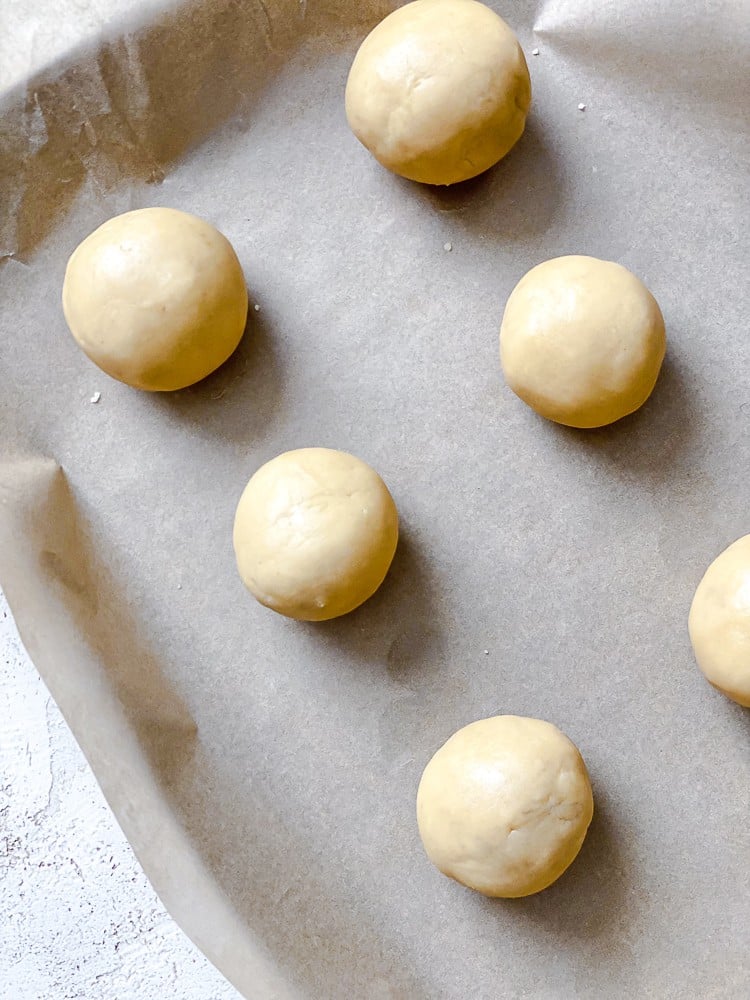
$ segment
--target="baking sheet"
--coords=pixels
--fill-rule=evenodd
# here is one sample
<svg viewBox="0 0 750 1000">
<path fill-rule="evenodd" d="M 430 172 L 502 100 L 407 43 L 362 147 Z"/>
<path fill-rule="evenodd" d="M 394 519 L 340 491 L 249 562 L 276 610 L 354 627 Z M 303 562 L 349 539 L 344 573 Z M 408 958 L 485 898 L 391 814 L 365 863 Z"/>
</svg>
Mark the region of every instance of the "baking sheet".
<svg viewBox="0 0 750 1000">
<path fill-rule="evenodd" d="M 0 302 L 0 577 L 26 645 L 75 734 L 147 874 L 179 923 L 246 997 L 373 998 L 740 998 L 750 986 L 750 715 L 711 690 L 694 667 L 686 632 L 688 602 L 709 560 L 750 526 L 748 483 L 750 392 L 747 331 L 749 18 L 746 4 L 562 0 L 491 3 L 519 33 L 532 73 L 533 108 L 526 134 L 508 159 L 485 176 L 449 191 L 419 187 L 384 172 L 350 135 L 342 112 L 345 75 L 360 39 L 395 3 L 189 1 L 138 5 L 103 22 L 0 96 Z M 172 205 L 209 218 L 231 239 L 244 266 L 255 310 L 237 355 L 201 385 L 169 396 L 144 395 L 107 379 L 73 347 L 58 305 L 65 260 L 78 241 L 113 213 L 148 205 Z M 443 878 L 425 861 L 416 832 L 413 801 L 422 768 L 436 748 L 461 724 L 502 711 L 554 721 L 581 747 L 594 783 L 596 816 L 578 861 L 552 889 L 526 900 L 489 901 Z M 667 361 L 653 398 L 639 413 L 601 432 L 574 432 L 539 420 L 501 384 L 496 336 L 505 299 L 521 274 L 540 260 L 572 251 L 619 260 L 642 277 L 660 301 L 670 338 Z M 382 591 L 352 616 L 318 626 L 286 621 L 255 605 L 237 579 L 230 542 L 234 505 L 250 473 L 279 451 L 308 444 L 350 449 L 380 471 L 399 505 L 404 537 Z M 29 7 L 3 7 L 9 26 L 29 39 Z"/>
</svg>

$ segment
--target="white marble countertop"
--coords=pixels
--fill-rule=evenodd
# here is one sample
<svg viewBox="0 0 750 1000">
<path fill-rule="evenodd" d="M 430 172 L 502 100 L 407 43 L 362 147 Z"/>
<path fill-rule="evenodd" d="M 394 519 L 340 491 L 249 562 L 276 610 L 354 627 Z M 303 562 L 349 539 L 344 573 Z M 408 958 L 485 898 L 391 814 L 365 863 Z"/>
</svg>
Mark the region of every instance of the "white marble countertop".
<svg viewBox="0 0 750 1000">
<path fill-rule="evenodd" d="M 137 863 L 73 737 L 21 645 L 5 599 L 0 592 L 0 1000 L 150 1000 L 162 996 L 174 1000 L 236 1000 L 237 993 L 190 943 L 165 911 Z"/>
</svg>

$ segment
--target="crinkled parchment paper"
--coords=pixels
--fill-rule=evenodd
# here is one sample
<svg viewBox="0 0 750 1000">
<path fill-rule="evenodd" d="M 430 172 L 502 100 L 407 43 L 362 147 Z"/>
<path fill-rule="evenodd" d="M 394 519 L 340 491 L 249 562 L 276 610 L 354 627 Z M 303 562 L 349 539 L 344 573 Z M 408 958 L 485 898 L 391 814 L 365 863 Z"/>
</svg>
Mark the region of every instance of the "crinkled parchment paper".
<svg viewBox="0 0 750 1000">
<path fill-rule="evenodd" d="M 393 4 L 276 0 L 107 3 L 3 0 L 0 114 L 0 576 L 29 652 L 62 709 L 147 873 L 178 922 L 247 998 L 450 1000 L 747 997 L 750 980 L 750 715 L 712 691 L 694 666 L 686 633 L 688 603 L 705 566 L 729 541 L 750 530 L 748 294 L 750 8 L 745 0 L 494 2 L 525 46 L 534 84 L 533 115 L 518 148 L 488 175 L 455 189 L 433 190 L 404 182 L 381 169 L 349 134 L 343 112 L 343 86 L 356 45 Z M 81 238 L 115 212 L 152 204 L 176 206 L 209 218 L 234 241 L 256 308 L 237 356 L 201 385 L 167 397 L 142 394 L 107 379 L 76 350 L 62 319 L 59 296 L 66 258 Z M 536 715 L 559 724 L 581 747 L 595 784 L 597 814 L 579 860 L 551 890 L 524 901 L 489 901 L 441 877 L 423 857 L 414 820 L 414 795 L 423 764 L 458 725 L 500 711 Z M 233 506 L 257 465 L 286 448 L 314 444 L 350 449 L 381 471 L 400 507 L 404 535 L 392 572 L 378 596 L 347 618 L 315 627 L 283 620 L 253 603 L 237 579 L 231 545 Z M 576 433 L 540 420 L 501 384 L 496 341 L 504 300 L 523 272 L 542 259 L 572 251 L 619 260 L 644 278 L 661 304 L 668 324 L 669 355 L 653 398 L 639 413 L 603 431 Z"/>
</svg>

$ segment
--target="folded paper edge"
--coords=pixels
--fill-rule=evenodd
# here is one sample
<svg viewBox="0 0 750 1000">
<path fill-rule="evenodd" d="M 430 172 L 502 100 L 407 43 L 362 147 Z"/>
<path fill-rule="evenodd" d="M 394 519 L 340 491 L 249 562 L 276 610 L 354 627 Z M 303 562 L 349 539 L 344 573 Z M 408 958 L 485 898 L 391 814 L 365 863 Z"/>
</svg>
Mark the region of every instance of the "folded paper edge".
<svg viewBox="0 0 750 1000">
<path fill-rule="evenodd" d="M 252 937 L 207 869 L 170 806 L 128 716 L 107 679 L 106 669 L 73 635 L 67 611 L 39 571 L 39 547 L 25 529 L 30 510 L 43 508 L 65 483 L 64 471 L 53 459 L 37 456 L 15 458 L 0 462 L 0 580 L 24 647 L 73 733 L 111 809 L 145 873 L 168 912 L 198 948 L 243 996 L 254 999 L 291 1000 L 298 996 L 277 970 L 261 942 Z M 65 660 L 79 662 L 89 656 L 90 660 L 82 669 L 66 669 Z M 97 712 L 81 711 L 82 706 L 89 705 L 93 696 L 98 700 Z M 105 745 L 119 748 L 108 758 L 100 752 Z"/>
</svg>

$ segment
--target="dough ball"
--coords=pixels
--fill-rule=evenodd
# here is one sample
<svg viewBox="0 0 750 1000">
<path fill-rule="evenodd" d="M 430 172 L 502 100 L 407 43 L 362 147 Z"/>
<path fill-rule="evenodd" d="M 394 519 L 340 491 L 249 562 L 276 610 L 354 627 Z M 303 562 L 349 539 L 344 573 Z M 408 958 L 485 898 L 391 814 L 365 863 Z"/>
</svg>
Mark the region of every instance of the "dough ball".
<svg viewBox="0 0 750 1000">
<path fill-rule="evenodd" d="M 656 300 L 641 281 L 620 264 L 584 256 L 566 256 L 543 262 L 528 272 L 514 288 L 505 308 L 500 335 L 501 363 L 508 385 L 519 397 L 541 415 L 556 422 L 578 428 L 591 428 L 609 424 L 637 410 L 647 399 L 654 388 L 666 350 L 664 321 Z"/>
<path fill-rule="evenodd" d="M 697 588 L 689 614 L 689 633 L 698 665 L 710 683 L 740 705 L 750 708 L 750 534 L 736 541 L 720 554 L 709 567 Z"/>
<path fill-rule="evenodd" d="M 382 165 L 411 180 L 438 185 L 454 184 L 482 173 L 506 155 L 522 135 L 531 97 L 529 74 L 521 47 L 509 26 L 489 8 L 473 0 L 417 0 L 389 14 L 364 40 L 353 62 L 346 87 L 346 113 L 352 131 Z"/>
<path fill-rule="evenodd" d="M 322 448 L 306 448 L 283 453 L 260 468 L 250 480 L 239 501 L 234 522 L 234 546 L 240 577 L 256 599 L 262 604 L 287 617 L 311 621 L 328 620 L 348 613 L 368 599 L 383 582 L 396 550 L 398 535 L 398 516 L 395 504 L 384 482 L 371 467 L 348 453 Z"/>
<path fill-rule="evenodd" d="M 146 208 L 114 217 L 98 228 L 77 247 L 67 264 L 62 297 L 64 314 L 72 334 L 87 356 L 107 374 L 136 388 L 153 391 L 177 390 L 200 380 L 220 366 L 233 353 L 243 335 L 248 309 L 247 290 L 241 266 L 228 240 L 210 224 L 190 214 L 168 208 Z"/>
<path fill-rule="evenodd" d="M 578 855 L 593 814 L 593 797 L 585 764 L 575 745 L 550 722 L 515 716 L 498 716 L 471 723 L 457 732 L 437 751 L 424 770 L 417 795 L 417 822 L 426 853 L 440 871 L 470 888 L 492 897 L 520 897 L 538 892 L 557 880 Z"/>
</svg>

